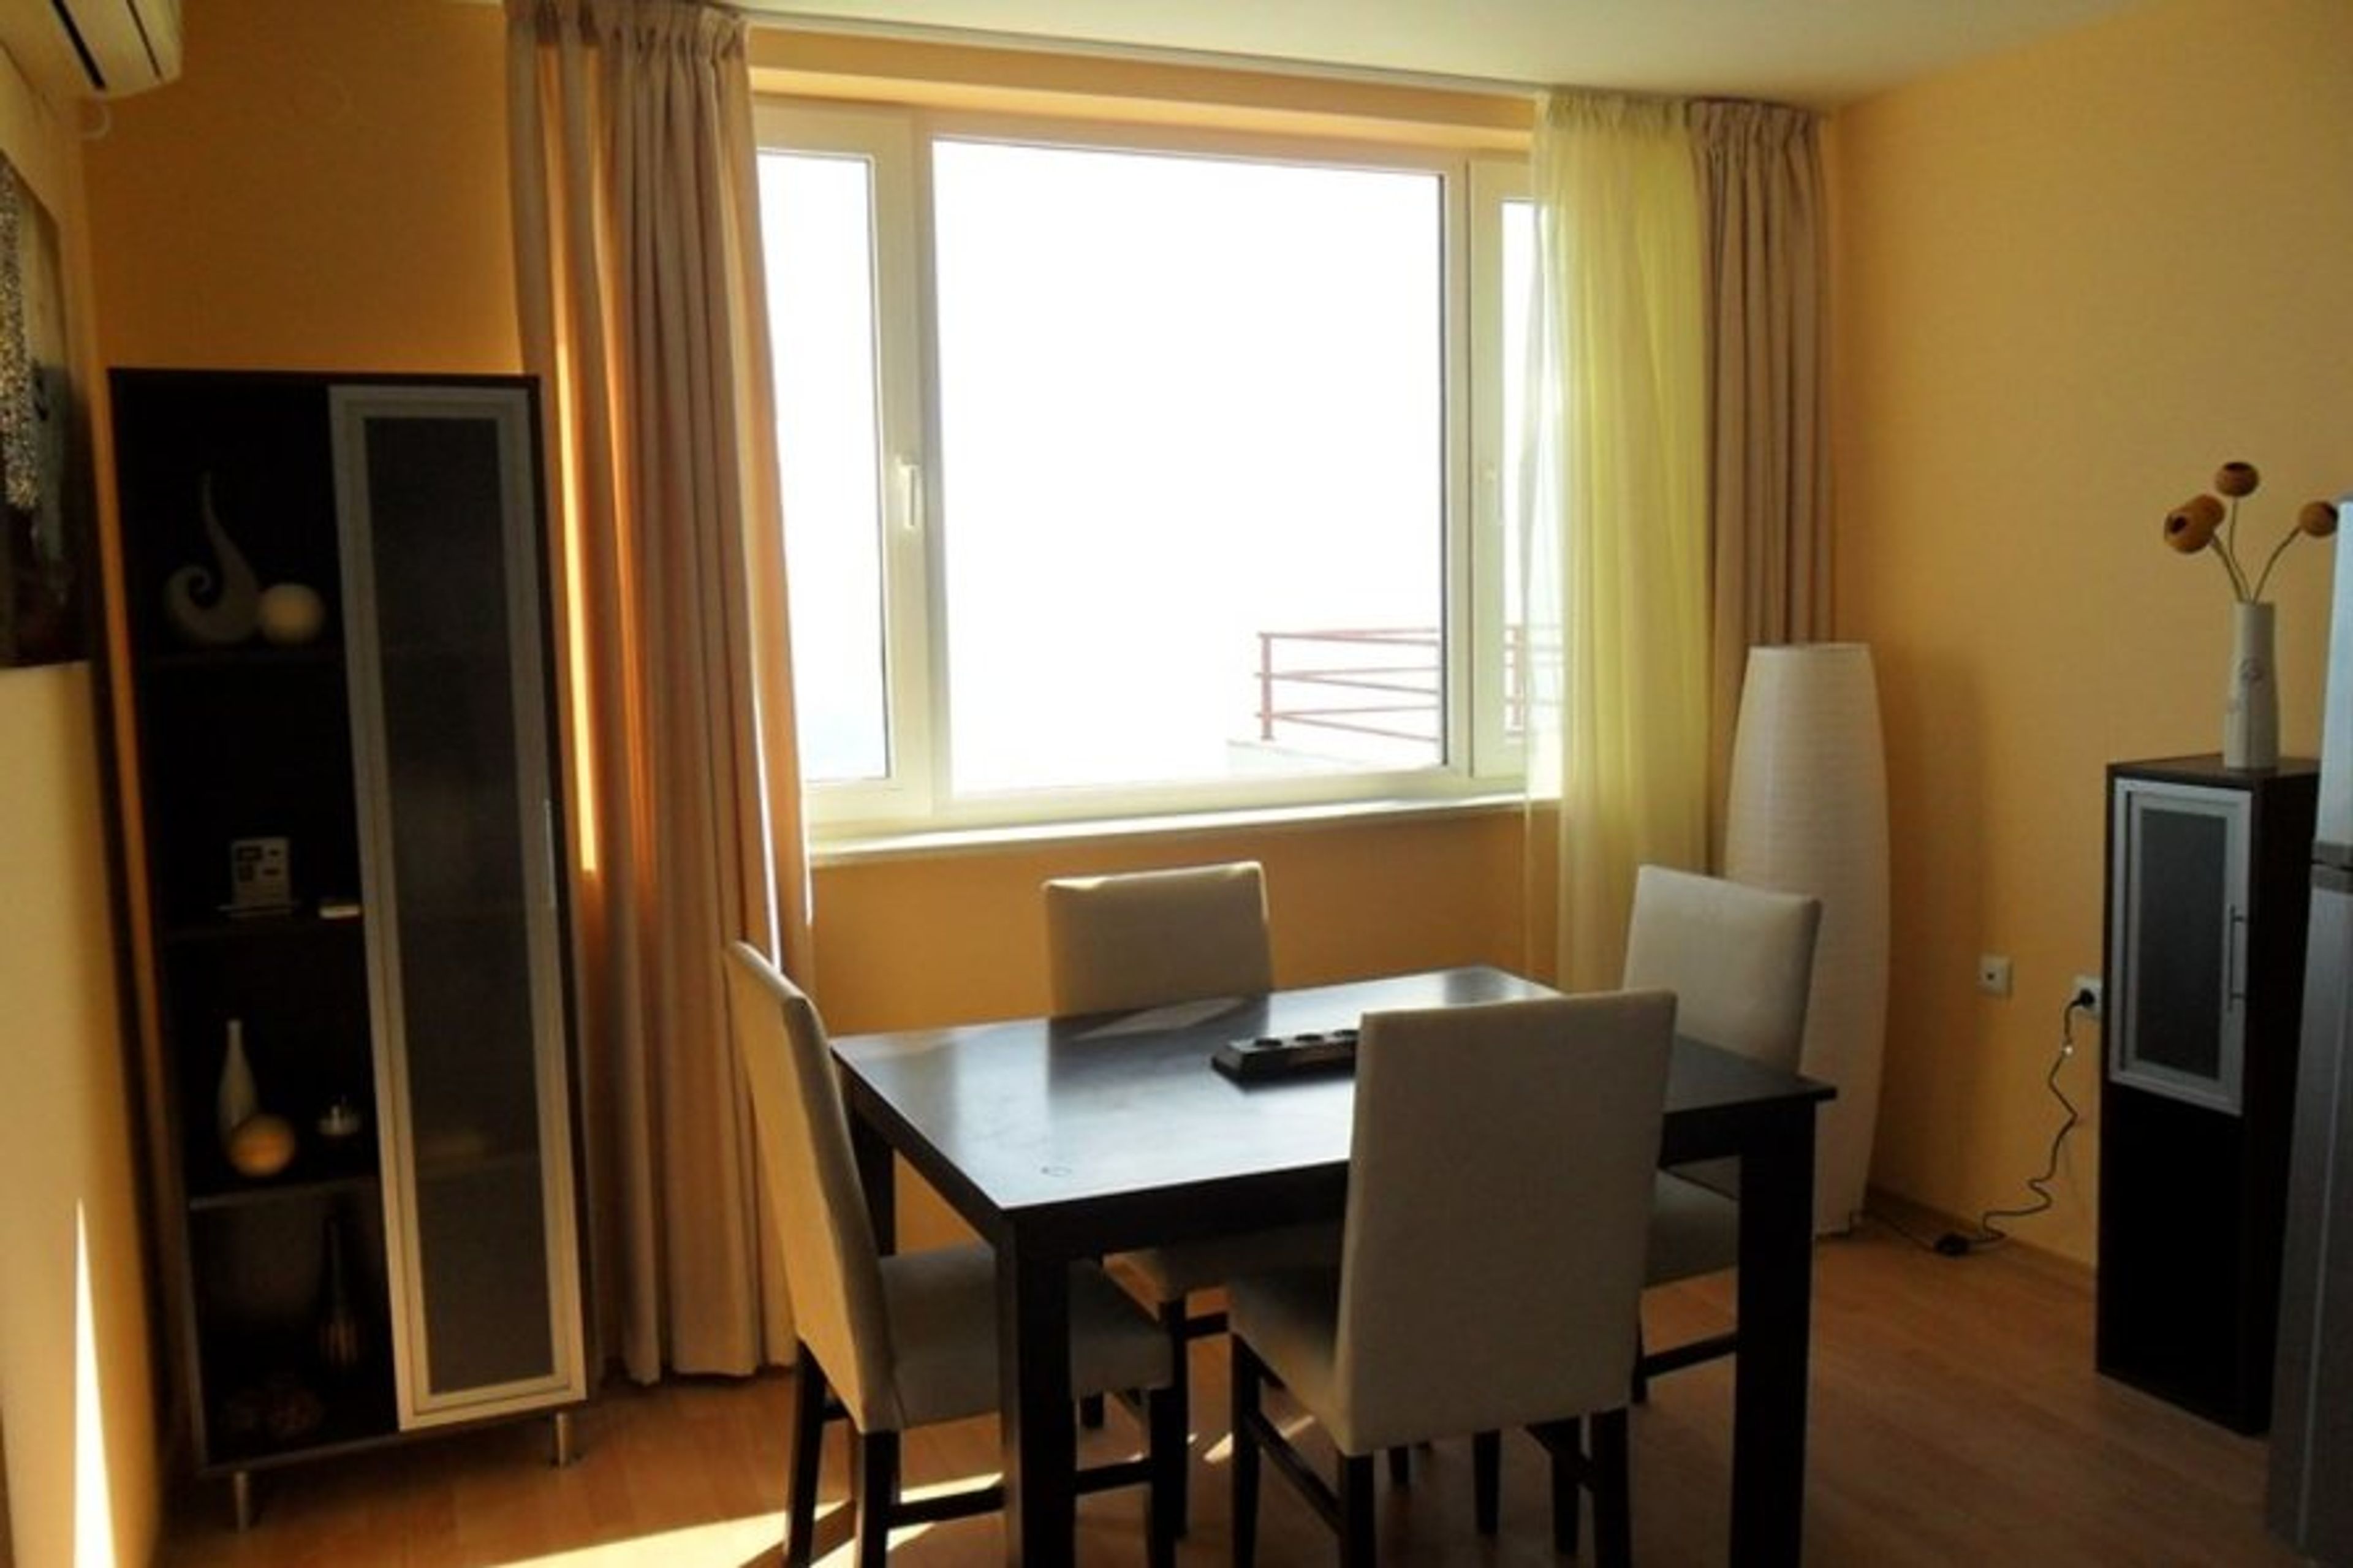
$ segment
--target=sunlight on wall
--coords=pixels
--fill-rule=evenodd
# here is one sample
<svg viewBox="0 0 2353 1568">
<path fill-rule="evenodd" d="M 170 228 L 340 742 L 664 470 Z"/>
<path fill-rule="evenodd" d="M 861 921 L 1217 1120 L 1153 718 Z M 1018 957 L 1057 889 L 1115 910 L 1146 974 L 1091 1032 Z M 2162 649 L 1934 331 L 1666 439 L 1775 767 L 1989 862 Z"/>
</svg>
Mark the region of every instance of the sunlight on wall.
<svg viewBox="0 0 2353 1568">
<path fill-rule="evenodd" d="M 113 1524 L 113 1491 L 107 1461 L 104 1411 L 100 1382 L 86 1212 L 79 1203 L 76 1206 L 74 1436 L 74 1561 L 79 1568 L 113 1568 L 118 1560 Z"/>
</svg>

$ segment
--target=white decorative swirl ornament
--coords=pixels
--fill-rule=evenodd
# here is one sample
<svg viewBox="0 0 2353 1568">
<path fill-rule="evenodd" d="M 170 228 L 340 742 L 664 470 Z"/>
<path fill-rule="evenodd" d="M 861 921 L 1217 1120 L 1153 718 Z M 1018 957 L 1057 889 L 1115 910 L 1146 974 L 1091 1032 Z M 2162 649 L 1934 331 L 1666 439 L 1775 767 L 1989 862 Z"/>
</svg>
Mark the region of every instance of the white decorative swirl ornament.
<svg viewBox="0 0 2353 1568">
<path fill-rule="evenodd" d="M 257 624 L 259 596 L 259 578 L 220 523 L 212 502 L 212 476 L 206 473 L 201 480 L 200 506 L 206 531 L 218 569 L 218 575 L 200 565 L 185 565 L 174 573 L 165 584 L 165 611 L 172 626 L 187 641 L 200 646 L 219 647 L 239 643 L 253 636 Z"/>
</svg>

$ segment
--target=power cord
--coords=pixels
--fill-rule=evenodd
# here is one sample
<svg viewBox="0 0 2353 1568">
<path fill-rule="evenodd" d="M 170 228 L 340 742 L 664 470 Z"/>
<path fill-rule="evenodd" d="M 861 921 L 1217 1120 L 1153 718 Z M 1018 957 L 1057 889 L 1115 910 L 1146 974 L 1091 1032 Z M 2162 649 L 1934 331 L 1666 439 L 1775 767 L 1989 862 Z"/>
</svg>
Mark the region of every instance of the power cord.
<svg viewBox="0 0 2353 1568">
<path fill-rule="evenodd" d="M 2059 1072 L 2073 1053 L 2073 1026 L 2076 1013 L 2092 1009 L 2098 1000 L 2089 987 L 2079 987 L 2062 1011 L 2062 1045 L 2046 1076 L 2046 1088 L 2064 1110 L 2064 1119 L 2052 1139 L 2045 1167 L 2040 1174 L 2026 1183 L 2036 1197 L 2026 1206 L 1989 1209 L 1980 1214 L 1976 1236 L 1948 1231 L 1937 1238 L 1933 1247 L 1939 1255 L 1958 1258 L 2010 1239 L 2010 1233 L 1994 1222 L 2027 1217 L 2049 1210 L 2055 1201 L 2050 1185 L 2056 1176 L 2063 1142 L 2080 1121 L 2080 1112 L 2059 1084 Z"/>
<path fill-rule="evenodd" d="M 1938 1239 L 1921 1234 L 1889 1215 L 1867 1207 L 1857 1212 L 1859 1219 L 1875 1224 L 1888 1229 L 1905 1241 L 1924 1251 L 1940 1251 Z"/>
</svg>

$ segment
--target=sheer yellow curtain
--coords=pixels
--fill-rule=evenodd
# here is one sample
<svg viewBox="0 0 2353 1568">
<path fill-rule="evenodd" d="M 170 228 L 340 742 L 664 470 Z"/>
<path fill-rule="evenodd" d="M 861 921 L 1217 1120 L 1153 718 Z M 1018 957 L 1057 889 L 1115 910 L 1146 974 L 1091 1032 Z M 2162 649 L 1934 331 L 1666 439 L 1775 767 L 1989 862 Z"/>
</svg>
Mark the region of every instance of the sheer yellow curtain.
<svg viewBox="0 0 2353 1568">
<path fill-rule="evenodd" d="M 1529 374 L 1527 584 L 1533 705 L 1529 764 L 1531 908 L 1556 922 L 1548 942 L 1558 984 L 1577 990 L 1618 984 L 1635 867 L 1647 861 L 1695 868 L 1705 864 L 1708 828 L 1709 668 L 1706 351 L 1701 211 L 1686 117 L 1681 105 L 1582 93 L 1553 93 L 1544 102 L 1532 156 L 1539 275 Z"/>
<path fill-rule="evenodd" d="M 1724 808 L 1748 648 L 1755 645 L 1820 641 L 1832 636 L 1831 493 L 1827 411 L 1826 245 L 1817 116 L 1802 110 L 1756 102 L 1714 101 L 1692 104 L 1690 117 L 1707 235 L 1705 284 L 1710 335 L 1709 403 L 1712 423 L 1713 614 L 1711 784 L 1715 845 L 1721 851 Z"/>
<path fill-rule="evenodd" d="M 783 608 L 783 571 L 749 90 L 741 17 L 694 0 L 507 0 L 510 137 L 519 307 L 527 367 L 541 377 L 565 546 L 558 613 L 567 648 L 566 737 L 585 833 L 575 909 L 591 1237 L 599 1340 L 640 1381 L 675 1371 L 743 1373 L 792 1356 L 790 1312 L 758 1205 L 748 1110 L 725 1013 L 723 948 L 744 936 L 807 975 L 807 892 Z"/>
</svg>

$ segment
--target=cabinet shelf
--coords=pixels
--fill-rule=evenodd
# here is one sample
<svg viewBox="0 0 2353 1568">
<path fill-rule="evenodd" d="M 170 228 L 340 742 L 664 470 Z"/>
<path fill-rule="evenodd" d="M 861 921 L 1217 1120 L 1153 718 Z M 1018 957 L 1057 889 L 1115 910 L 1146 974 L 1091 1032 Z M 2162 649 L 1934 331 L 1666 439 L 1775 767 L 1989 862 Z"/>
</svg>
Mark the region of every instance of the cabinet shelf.
<svg viewBox="0 0 2353 1568">
<path fill-rule="evenodd" d="M 245 916 L 221 915 L 168 921 L 163 931 L 163 942 L 174 947 L 242 941 L 289 942 L 322 938 L 332 932 L 356 938 L 365 928 L 362 915 L 323 917 L 314 913 L 298 911 L 293 913 Z"/>
<path fill-rule="evenodd" d="M 218 1211 L 275 1204 L 315 1202 L 347 1193 L 375 1193 L 380 1185 L 372 1140 L 364 1151 L 316 1155 L 300 1153 L 287 1170 L 270 1177 L 250 1178 L 233 1172 L 224 1161 L 215 1160 L 202 1185 L 192 1184 L 186 1200 L 191 1212 Z"/>
<path fill-rule="evenodd" d="M 141 662 L 142 672 L 155 677 L 211 673 L 233 673 L 242 678 L 274 669 L 314 669 L 340 666 L 344 653 L 340 644 L 322 642 L 291 647 L 268 644 L 244 644 L 220 647 L 176 648 L 151 654 Z"/>
<path fill-rule="evenodd" d="M 399 1435 L 396 1404 L 389 1383 L 354 1394 L 340 1392 L 318 1395 L 324 1409 L 316 1424 L 285 1437 L 271 1436 L 266 1428 L 247 1429 L 242 1420 L 229 1421 L 227 1408 L 211 1417 L 208 1462 L 198 1468 L 199 1475 L 216 1477 L 327 1457 L 355 1448 L 384 1445 Z"/>
<path fill-rule="evenodd" d="M 389 1336 L 378 1324 L 364 1333 L 360 1363 L 347 1371 L 329 1371 L 312 1354 L 309 1334 L 301 1329 L 215 1334 L 205 1348 L 215 1384 L 206 1408 L 209 1456 L 203 1473 L 228 1473 L 386 1441 L 399 1431 Z"/>
</svg>

